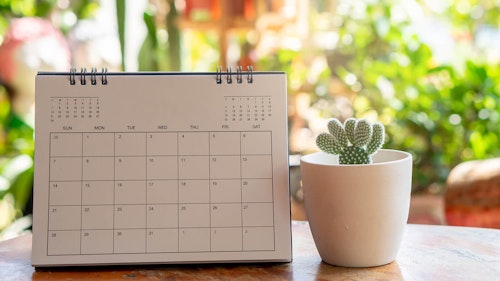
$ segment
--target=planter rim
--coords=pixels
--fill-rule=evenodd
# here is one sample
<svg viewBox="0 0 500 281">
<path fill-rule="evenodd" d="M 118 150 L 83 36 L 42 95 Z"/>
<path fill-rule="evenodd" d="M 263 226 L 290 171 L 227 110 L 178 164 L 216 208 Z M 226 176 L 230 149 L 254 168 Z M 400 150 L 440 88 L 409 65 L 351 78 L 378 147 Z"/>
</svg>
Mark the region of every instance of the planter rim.
<svg viewBox="0 0 500 281">
<path fill-rule="evenodd" d="M 349 164 L 327 163 L 324 162 L 320 163 L 311 159 L 314 156 L 322 154 L 332 158 L 337 157 L 337 156 L 320 151 L 304 155 L 300 159 L 301 163 L 304 162 L 312 165 L 325 166 L 332 166 L 342 168 L 363 167 L 380 166 L 384 165 L 395 164 L 398 162 L 402 162 L 412 160 L 412 154 L 405 151 L 389 149 L 381 149 L 375 154 L 382 153 L 393 153 L 403 155 L 399 159 L 376 162 L 369 164 Z"/>
</svg>

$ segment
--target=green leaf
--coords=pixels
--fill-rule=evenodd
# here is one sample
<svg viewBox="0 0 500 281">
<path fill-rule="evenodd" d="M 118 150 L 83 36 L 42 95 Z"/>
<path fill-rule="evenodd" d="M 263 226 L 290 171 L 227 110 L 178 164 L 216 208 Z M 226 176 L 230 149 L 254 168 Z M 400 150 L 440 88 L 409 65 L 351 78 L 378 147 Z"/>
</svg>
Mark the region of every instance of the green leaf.
<svg viewBox="0 0 500 281">
<path fill-rule="evenodd" d="M 354 136 L 356 124 L 356 119 L 352 118 L 349 118 L 345 120 L 344 124 L 344 128 L 347 138 L 352 145 L 354 142 L 355 137 Z"/>
<path fill-rule="evenodd" d="M 383 146 L 385 137 L 385 130 L 384 126 L 380 123 L 376 122 L 372 125 L 373 131 L 372 137 L 366 148 L 368 155 L 372 155 L 379 150 Z"/>
<path fill-rule="evenodd" d="M 125 68 L 125 28 L 126 6 L 126 0 L 116 0 L 116 14 L 117 18 L 118 34 L 120 44 L 121 56 L 121 68 L 124 72 Z"/>
<path fill-rule="evenodd" d="M 354 140 L 353 145 L 360 147 L 363 147 L 367 145 L 370 140 L 371 139 L 373 130 L 371 124 L 365 119 L 361 119 L 357 121 L 354 132 Z"/>
<path fill-rule="evenodd" d="M 329 121 L 327 126 L 329 131 L 333 136 L 337 146 L 342 147 L 347 147 L 348 143 L 346 135 L 343 126 L 339 120 L 335 118 L 334 118 Z"/>
<path fill-rule="evenodd" d="M 316 139 L 316 143 L 319 148 L 323 151 L 327 153 L 338 155 L 342 151 L 342 147 L 338 146 L 334 136 L 330 134 L 326 133 L 321 133 Z"/>
</svg>

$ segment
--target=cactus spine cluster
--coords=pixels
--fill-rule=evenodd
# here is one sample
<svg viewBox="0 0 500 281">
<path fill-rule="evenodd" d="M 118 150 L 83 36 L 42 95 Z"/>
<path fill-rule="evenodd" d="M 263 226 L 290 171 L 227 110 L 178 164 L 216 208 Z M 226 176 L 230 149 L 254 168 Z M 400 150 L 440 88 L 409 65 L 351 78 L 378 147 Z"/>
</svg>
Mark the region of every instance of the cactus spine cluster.
<svg viewBox="0 0 500 281">
<path fill-rule="evenodd" d="M 384 126 L 378 122 L 371 124 L 365 119 L 361 119 L 357 120 L 353 118 L 349 118 L 342 124 L 339 120 L 334 118 L 328 122 L 328 129 L 329 133 L 323 133 L 319 135 L 316 140 L 317 146 L 323 151 L 327 153 L 339 155 L 339 164 L 368 164 L 372 163 L 372 155 L 376 153 L 384 144 L 385 130 Z"/>
</svg>

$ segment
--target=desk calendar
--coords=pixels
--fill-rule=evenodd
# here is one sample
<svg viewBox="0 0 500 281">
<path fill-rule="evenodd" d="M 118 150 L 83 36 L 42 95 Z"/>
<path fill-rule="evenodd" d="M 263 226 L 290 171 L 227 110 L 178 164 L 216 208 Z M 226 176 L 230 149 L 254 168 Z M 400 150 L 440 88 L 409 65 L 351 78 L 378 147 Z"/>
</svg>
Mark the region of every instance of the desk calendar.
<svg viewBox="0 0 500 281">
<path fill-rule="evenodd" d="M 286 76 L 280 72 L 259 72 L 169 73 L 99 73 L 93 72 L 67 73 L 40 72 L 36 78 L 35 163 L 33 244 L 32 261 L 33 266 L 55 266 L 111 264 L 291 261 L 291 245 L 288 167 Z"/>
</svg>

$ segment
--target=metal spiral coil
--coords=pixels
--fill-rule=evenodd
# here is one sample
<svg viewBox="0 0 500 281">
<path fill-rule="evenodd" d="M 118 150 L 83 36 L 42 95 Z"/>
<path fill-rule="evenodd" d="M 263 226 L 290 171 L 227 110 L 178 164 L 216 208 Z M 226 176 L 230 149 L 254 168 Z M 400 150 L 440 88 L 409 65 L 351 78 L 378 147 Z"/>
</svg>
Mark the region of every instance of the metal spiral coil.
<svg viewBox="0 0 500 281">
<path fill-rule="evenodd" d="M 90 73 L 87 72 L 87 68 L 83 67 L 80 69 L 80 73 L 78 75 L 77 73 L 77 69 L 73 67 L 73 68 L 70 69 L 69 76 L 70 85 L 76 85 L 78 79 L 80 83 L 80 85 L 86 85 L 87 83 L 87 77 L 89 77 L 91 86 L 92 85 L 97 85 L 99 80 L 98 78 L 100 75 L 101 78 L 101 84 L 103 85 L 107 85 L 108 81 L 107 77 L 108 73 L 108 72 L 107 68 L 103 67 L 102 70 L 101 74 L 99 75 L 97 70 L 97 67 L 92 67 Z M 78 78 L 79 75 L 79 80 Z"/>
<path fill-rule="evenodd" d="M 215 79 L 217 84 L 222 84 L 225 80 L 228 85 L 233 83 L 233 76 L 235 76 L 237 85 L 238 84 L 242 84 L 244 80 L 243 76 L 244 78 L 245 73 L 242 66 L 238 66 L 236 67 L 236 71 L 234 74 L 231 66 L 227 66 L 225 72 L 223 72 L 223 70 L 222 66 L 218 66 L 215 73 Z M 253 83 L 253 67 L 251 66 L 247 66 L 246 77 L 247 84 L 248 83 Z M 225 75 L 225 79 L 224 78 Z"/>
</svg>

